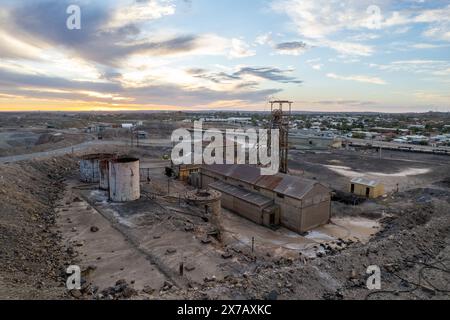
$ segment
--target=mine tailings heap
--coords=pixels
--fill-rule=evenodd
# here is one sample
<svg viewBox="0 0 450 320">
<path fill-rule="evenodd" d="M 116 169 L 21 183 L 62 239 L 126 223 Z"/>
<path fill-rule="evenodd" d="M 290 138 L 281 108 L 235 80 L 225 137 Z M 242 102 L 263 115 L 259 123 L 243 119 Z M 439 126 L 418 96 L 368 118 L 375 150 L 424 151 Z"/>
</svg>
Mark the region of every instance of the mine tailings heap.
<svg viewBox="0 0 450 320">
<path fill-rule="evenodd" d="M 87 183 L 99 183 L 101 178 L 100 166 L 100 162 L 105 160 L 108 161 L 116 157 L 112 154 L 92 154 L 88 155 L 82 157 L 80 161 L 80 181 Z"/>
<path fill-rule="evenodd" d="M 109 161 L 109 188 L 110 200 L 117 202 L 123 202 L 134 201 L 140 199 L 140 163 L 139 159 L 133 158 L 120 158 Z"/>
</svg>

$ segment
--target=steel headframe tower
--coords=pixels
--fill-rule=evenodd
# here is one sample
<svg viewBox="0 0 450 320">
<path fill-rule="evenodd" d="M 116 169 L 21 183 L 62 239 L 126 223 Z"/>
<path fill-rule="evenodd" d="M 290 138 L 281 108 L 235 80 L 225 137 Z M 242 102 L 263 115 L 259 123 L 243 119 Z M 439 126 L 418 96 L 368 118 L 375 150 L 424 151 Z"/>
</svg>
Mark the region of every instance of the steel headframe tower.
<svg viewBox="0 0 450 320">
<path fill-rule="evenodd" d="M 280 134 L 280 142 L 279 140 L 280 152 L 279 156 L 280 158 L 280 165 L 279 172 L 287 174 L 288 172 L 288 163 L 289 141 L 288 142 L 289 134 L 289 127 L 291 118 L 292 110 L 292 106 L 293 102 L 289 101 L 278 100 L 274 101 L 270 101 L 271 109 L 271 120 L 270 129 L 278 129 Z M 283 109 L 284 105 L 289 105 L 289 111 Z M 270 133 L 268 137 L 271 137 Z"/>
</svg>

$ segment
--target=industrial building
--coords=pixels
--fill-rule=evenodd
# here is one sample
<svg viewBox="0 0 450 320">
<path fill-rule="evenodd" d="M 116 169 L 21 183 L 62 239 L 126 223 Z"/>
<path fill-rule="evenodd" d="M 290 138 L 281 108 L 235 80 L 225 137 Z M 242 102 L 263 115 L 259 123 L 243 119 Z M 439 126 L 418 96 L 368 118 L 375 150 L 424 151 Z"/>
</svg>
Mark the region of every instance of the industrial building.
<svg viewBox="0 0 450 320">
<path fill-rule="evenodd" d="M 222 192 L 222 207 L 223 207 L 259 224 L 270 226 L 281 225 L 295 232 L 303 233 L 329 222 L 331 215 L 331 193 L 329 188 L 319 182 L 285 174 L 280 173 L 273 176 L 261 176 L 261 169 L 255 166 L 245 165 L 212 165 L 208 166 L 202 166 L 200 174 L 200 187 L 204 189 L 209 188 Z"/>
<path fill-rule="evenodd" d="M 358 177 L 351 180 L 350 187 L 350 193 L 359 196 L 374 199 L 384 195 L 385 192 L 384 187 L 381 183 L 376 180 L 366 178 L 362 177 Z"/>
<path fill-rule="evenodd" d="M 340 149 L 342 146 L 342 140 L 338 138 L 332 137 L 315 136 L 311 135 L 306 135 L 295 133 L 289 135 L 289 140 L 290 148 L 293 149 L 306 150 L 310 149 L 315 150 L 327 150 L 331 148 L 336 149 Z"/>
<path fill-rule="evenodd" d="M 172 166 L 172 168 L 176 177 L 181 181 L 188 181 L 192 174 L 196 173 L 200 171 L 200 165 L 196 165 L 195 164 L 191 165 L 184 165 Z"/>
<path fill-rule="evenodd" d="M 253 222 L 269 227 L 277 227 L 280 223 L 280 210 L 279 206 L 274 204 L 274 200 L 264 196 L 256 192 L 250 192 L 242 188 L 231 185 L 220 180 L 209 185 L 209 187 L 222 193 L 222 206 L 227 209 L 242 215 Z"/>
</svg>

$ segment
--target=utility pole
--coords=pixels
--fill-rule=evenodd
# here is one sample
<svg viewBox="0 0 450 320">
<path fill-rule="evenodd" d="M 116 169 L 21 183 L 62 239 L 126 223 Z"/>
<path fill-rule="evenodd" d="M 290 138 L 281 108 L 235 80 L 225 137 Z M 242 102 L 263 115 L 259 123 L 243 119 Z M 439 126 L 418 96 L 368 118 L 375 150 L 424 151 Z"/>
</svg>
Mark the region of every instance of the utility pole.
<svg viewBox="0 0 450 320">
<path fill-rule="evenodd" d="M 136 136 L 137 144 L 138 149 L 139 147 L 139 131 L 137 131 Z"/>
<path fill-rule="evenodd" d="M 132 148 L 134 143 L 133 138 L 133 130 L 134 129 L 130 128 L 130 131 L 131 135 L 130 133 L 131 144 L 131 148 Z"/>
<path fill-rule="evenodd" d="M 180 276 L 183 276 L 184 272 L 184 262 L 181 262 L 179 266 L 179 272 Z"/>
</svg>

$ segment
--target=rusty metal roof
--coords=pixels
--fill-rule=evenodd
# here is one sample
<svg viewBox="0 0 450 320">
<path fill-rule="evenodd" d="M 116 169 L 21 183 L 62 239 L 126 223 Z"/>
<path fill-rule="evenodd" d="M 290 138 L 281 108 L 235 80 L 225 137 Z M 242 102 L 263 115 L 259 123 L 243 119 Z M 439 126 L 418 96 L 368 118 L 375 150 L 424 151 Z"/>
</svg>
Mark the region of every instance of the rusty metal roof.
<svg viewBox="0 0 450 320">
<path fill-rule="evenodd" d="M 230 176 L 233 170 L 235 165 L 228 165 L 226 164 L 222 165 L 215 164 L 211 165 L 203 165 L 202 168 L 220 175 L 227 176 L 227 177 Z"/>
<path fill-rule="evenodd" d="M 301 199 L 313 189 L 315 185 L 320 184 L 319 182 L 301 177 L 288 175 L 279 173 L 272 176 L 265 176 L 261 175 L 261 168 L 249 165 L 213 165 L 211 166 L 203 166 L 202 168 L 223 176 L 233 178 L 239 181 L 243 181 L 256 186 L 262 188 L 297 199 Z"/>
<path fill-rule="evenodd" d="M 358 184 L 371 187 L 375 187 L 379 185 L 380 184 L 379 181 L 372 179 L 371 179 L 364 177 L 359 177 L 351 180 L 351 183 L 356 184 Z"/>
<path fill-rule="evenodd" d="M 262 208 L 264 208 L 272 204 L 275 202 L 271 199 L 255 192 L 251 192 L 243 188 L 237 187 L 221 181 L 217 181 L 210 185 L 211 188 L 221 192 L 227 194 L 231 195 L 244 201 Z"/>
<path fill-rule="evenodd" d="M 306 179 L 300 177 L 278 174 L 282 179 L 278 185 L 272 190 L 275 192 L 283 194 L 294 198 L 301 199 L 315 186 L 318 182 L 312 180 Z"/>
<path fill-rule="evenodd" d="M 274 190 L 281 182 L 284 179 L 279 175 L 274 175 L 272 176 L 261 176 L 259 180 L 257 182 L 257 186 L 263 188 L 270 190 Z"/>
<path fill-rule="evenodd" d="M 261 169 L 257 167 L 248 165 L 234 165 L 234 167 L 229 177 L 245 182 L 250 184 L 255 185 L 257 182 L 261 177 Z"/>
</svg>

